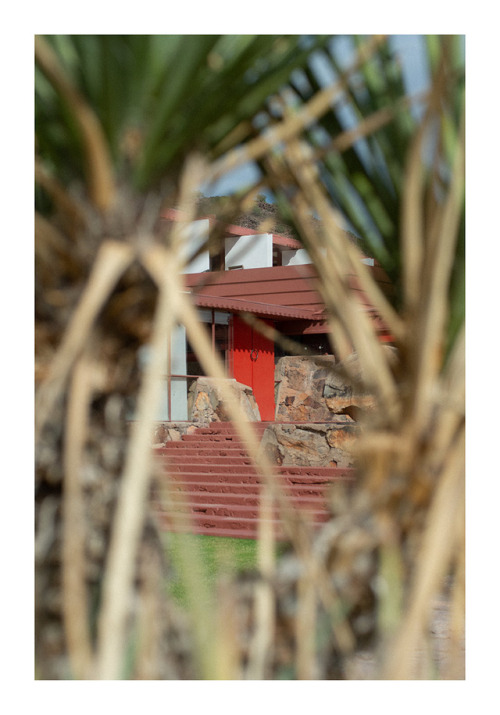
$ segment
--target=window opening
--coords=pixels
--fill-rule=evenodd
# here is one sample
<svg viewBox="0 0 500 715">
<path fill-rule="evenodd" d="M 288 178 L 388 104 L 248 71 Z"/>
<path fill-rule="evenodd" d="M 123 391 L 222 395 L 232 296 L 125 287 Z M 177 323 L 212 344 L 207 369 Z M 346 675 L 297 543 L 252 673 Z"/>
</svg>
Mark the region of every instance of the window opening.
<svg viewBox="0 0 500 715">
<path fill-rule="evenodd" d="M 213 309 L 200 311 L 200 316 L 204 329 L 206 330 L 212 346 L 212 350 L 218 352 L 226 368 L 228 367 L 230 319 L 230 314 L 217 311 Z M 202 365 L 201 365 L 195 352 L 187 337 L 185 341 L 186 365 L 186 374 L 175 374 L 171 372 L 171 365 L 168 366 L 167 385 L 168 415 L 168 421 L 172 421 L 172 384 L 176 381 L 184 380 L 186 388 L 185 393 L 186 404 L 190 388 L 198 377 L 205 375 Z M 189 413 L 187 417 L 189 420 Z"/>
</svg>

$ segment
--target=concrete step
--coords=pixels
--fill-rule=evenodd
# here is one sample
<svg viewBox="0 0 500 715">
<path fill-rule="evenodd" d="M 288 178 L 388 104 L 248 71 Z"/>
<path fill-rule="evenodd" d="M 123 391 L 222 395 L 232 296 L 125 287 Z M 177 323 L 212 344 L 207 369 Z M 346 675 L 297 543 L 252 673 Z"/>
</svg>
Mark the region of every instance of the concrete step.
<svg viewBox="0 0 500 715">
<path fill-rule="evenodd" d="M 183 513 L 193 515 L 197 515 L 214 516 L 228 518 L 244 517 L 250 519 L 258 519 L 260 514 L 259 506 L 243 503 L 238 504 L 220 503 L 194 504 L 187 501 L 180 501 L 169 505 L 168 510 L 167 508 L 160 510 L 166 515 L 174 513 L 178 514 Z M 321 520 L 327 516 L 323 508 L 318 508 L 314 505 L 310 507 L 304 506 L 299 507 L 300 513 L 308 516 L 314 520 Z M 274 518 L 278 518 L 278 509 L 274 509 Z"/>
<path fill-rule="evenodd" d="M 231 423 L 213 423 L 189 435 L 184 435 L 180 441 L 170 442 L 154 450 L 160 465 L 164 465 L 167 481 L 165 491 L 156 500 L 160 529 L 245 538 L 256 538 L 258 528 L 260 495 L 263 478 L 249 456 L 245 445 Z M 294 466 L 274 466 L 274 471 L 277 484 L 290 499 L 290 504 L 314 524 L 319 524 L 329 519 L 328 492 L 335 483 L 354 481 L 354 470 L 334 467 Z M 277 507 L 273 523 L 277 539 L 285 538 Z M 252 423 L 257 435 L 261 437 L 267 425 L 263 423 Z"/>
<path fill-rule="evenodd" d="M 231 463 L 230 460 L 235 460 L 234 463 L 252 465 L 252 460 L 245 450 L 228 448 L 220 449 L 209 449 L 203 448 L 197 449 L 193 447 L 182 449 L 165 450 L 163 447 L 155 449 L 155 453 L 158 459 L 167 461 L 165 463 L 178 464 L 188 464 L 191 459 L 193 464 L 204 463 L 213 463 L 218 460 L 224 463 Z M 274 468 L 281 472 L 285 471 L 291 474 L 309 474 L 326 475 L 334 477 L 341 476 L 347 478 L 354 475 L 354 470 L 351 468 L 340 468 L 333 465 L 326 466 L 294 465 L 274 465 Z"/>
<path fill-rule="evenodd" d="M 209 434 L 232 433 L 237 433 L 237 430 L 235 426 L 232 422 L 212 422 L 209 426 L 197 428 L 196 434 Z M 247 423 L 258 433 L 263 433 L 268 425 L 275 423 L 259 422 Z"/>
<path fill-rule="evenodd" d="M 254 540 L 258 537 L 257 524 L 258 522 L 250 520 L 242 525 L 241 521 L 233 522 L 228 521 L 221 523 L 213 523 L 212 521 L 203 523 L 194 521 L 190 522 L 172 524 L 168 522 L 160 523 L 160 528 L 167 532 L 196 534 L 201 535 L 209 535 L 219 537 L 248 539 Z M 276 541 L 285 541 L 287 538 L 280 521 L 273 522 Z"/>
<path fill-rule="evenodd" d="M 172 507 L 183 506 L 215 505 L 231 507 L 236 506 L 258 507 L 260 503 L 260 496 L 258 491 L 242 494 L 235 490 L 230 492 L 219 492 L 188 490 L 183 489 L 173 493 L 172 503 Z M 325 495 L 319 495 L 315 493 L 310 494 L 291 494 L 291 503 L 294 507 L 301 508 L 308 508 L 321 511 L 325 510 Z M 170 502 L 165 502 L 165 510 L 170 509 Z"/>
<path fill-rule="evenodd" d="M 260 483 L 250 482 L 208 481 L 204 479 L 192 479 L 184 480 L 181 478 L 172 480 L 169 486 L 170 491 L 177 495 L 185 493 L 199 493 L 202 495 L 233 494 L 245 496 L 257 496 L 260 492 Z M 330 489 L 331 483 L 324 482 L 317 484 L 287 484 L 282 486 L 286 489 L 286 493 L 293 497 L 310 496 L 322 496 Z"/>
<path fill-rule="evenodd" d="M 224 473 L 219 470 L 212 472 L 173 472 L 169 474 L 169 479 L 172 484 L 178 484 L 203 483 L 209 486 L 220 484 L 232 485 L 233 484 L 241 484 L 254 485 L 256 489 L 262 482 L 262 479 L 253 474 L 242 474 L 237 471 Z M 339 479 L 330 479 L 314 477 L 308 477 L 293 475 L 280 475 L 278 484 L 285 488 L 293 486 L 315 489 L 326 489 L 331 485 L 338 483 L 345 483 L 347 480 Z"/>
<path fill-rule="evenodd" d="M 157 454 L 159 458 L 164 460 L 169 463 L 185 463 L 191 460 L 217 460 L 220 462 L 224 461 L 237 460 L 238 462 L 251 463 L 251 459 L 247 453 L 241 450 L 227 451 L 195 449 L 191 449 L 187 451 L 178 450 L 169 452 L 165 452 Z"/>
<path fill-rule="evenodd" d="M 220 456 L 227 457 L 242 457 L 250 459 L 247 451 L 241 447 L 219 447 L 211 445 L 191 445 L 184 447 L 171 447 L 168 449 L 161 447 L 156 451 L 157 456 L 164 456 L 173 459 L 182 459 L 188 457 L 203 457 L 201 456 L 212 457 Z"/>
<path fill-rule="evenodd" d="M 220 467 L 221 468 L 236 470 L 240 469 L 250 469 L 256 473 L 257 471 L 250 461 L 240 457 L 240 459 L 219 459 L 216 457 L 197 457 L 183 461 L 177 460 L 174 462 L 165 461 L 165 468 L 171 471 L 180 472 L 187 470 L 188 472 L 197 470 L 204 467 L 209 467 L 211 472 Z"/>
<path fill-rule="evenodd" d="M 238 463 L 230 464 L 215 462 L 211 464 L 201 462 L 197 464 L 180 464 L 178 463 L 165 465 L 165 468 L 169 474 L 176 475 L 186 473 L 195 473 L 211 475 L 218 474 L 224 475 L 233 474 L 240 474 L 243 476 L 252 476 L 259 477 L 259 473 L 251 464 Z"/>
<path fill-rule="evenodd" d="M 220 536 L 232 536 L 242 538 L 256 538 L 257 534 L 259 521 L 255 518 L 246 516 L 217 515 L 197 512 L 187 515 L 185 520 L 181 518 L 175 519 L 165 514 L 157 516 L 161 526 L 167 530 L 178 532 L 210 534 Z M 286 536 L 280 519 L 270 520 L 274 527 L 277 540 L 285 540 Z M 327 514 L 320 514 L 318 518 L 310 521 L 318 526 L 328 520 Z"/>
<path fill-rule="evenodd" d="M 216 443 L 235 442 L 244 443 L 244 440 L 236 434 L 228 433 L 227 434 L 221 433 L 209 433 L 202 434 L 196 433 L 194 434 L 187 434 L 182 436 L 180 442 L 201 442 L 199 443 L 212 442 Z"/>
<path fill-rule="evenodd" d="M 196 461 L 176 462 L 165 461 L 165 468 L 168 473 L 174 475 L 187 473 L 213 475 L 219 473 L 224 476 L 231 474 L 240 474 L 244 476 L 253 476 L 260 478 L 260 471 L 250 462 L 235 460 L 229 461 L 205 460 L 201 459 Z M 328 467 L 323 468 L 295 467 L 274 467 L 273 471 L 276 476 L 299 482 L 319 482 L 354 481 L 353 471 Z"/>
<path fill-rule="evenodd" d="M 213 433 L 205 432 L 200 435 L 199 431 L 195 433 L 183 435 L 179 441 L 187 442 L 192 441 L 214 441 L 218 442 L 231 441 L 238 441 L 245 442 L 245 439 L 235 432 L 217 432 Z M 254 432 L 256 438 L 260 441 L 263 433 Z"/>
</svg>

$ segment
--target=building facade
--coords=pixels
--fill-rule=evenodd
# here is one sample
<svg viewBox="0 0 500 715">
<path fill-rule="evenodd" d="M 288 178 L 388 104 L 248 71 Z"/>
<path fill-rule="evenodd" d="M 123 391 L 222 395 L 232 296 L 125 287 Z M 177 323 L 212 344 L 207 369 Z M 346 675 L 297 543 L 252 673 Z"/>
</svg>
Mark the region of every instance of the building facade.
<svg viewBox="0 0 500 715">
<path fill-rule="evenodd" d="M 211 216 L 189 223 L 188 240 L 184 242 L 186 264 L 185 285 L 199 311 L 200 318 L 210 332 L 213 349 L 218 351 L 225 364 L 229 376 L 252 389 L 263 421 L 273 421 L 275 417 L 275 362 L 286 353 L 283 347 L 257 329 L 253 318 L 302 344 L 306 352 L 314 355 L 330 353 L 325 306 L 316 288 L 317 275 L 308 255 L 299 242 L 291 238 L 271 233 L 262 233 L 234 225 L 217 226 L 222 232 L 223 238 L 215 252 L 205 248 L 210 231 L 218 221 Z M 165 421 L 189 421 L 188 392 L 191 385 L 203 372 L 182 327 L 178 326 L 172 337 L 168 372 L 162 385 L 162 405 L 158 419 Z M 391 289 L 386 276 L 372 259 L 366 258 L 366 262 L 384 289 Z M 368 300 L 357 286 L 355 276 L 349 276 L 353 289 L 359 291 L 361 309 L 373 311 Z M 184 217 L 178 210 L 165 211 L 162 217 L 165 222 L 183 221 Z M 381 341 L 390 342 L 391 338 L 379 320 L 377 326 Z"/>
</svg>

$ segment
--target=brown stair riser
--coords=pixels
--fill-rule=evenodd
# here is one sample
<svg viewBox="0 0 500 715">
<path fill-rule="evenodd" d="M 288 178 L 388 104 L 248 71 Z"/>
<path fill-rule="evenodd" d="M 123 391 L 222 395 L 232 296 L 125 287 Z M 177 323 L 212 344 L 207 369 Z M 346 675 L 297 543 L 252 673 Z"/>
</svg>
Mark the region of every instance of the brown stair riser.
<svg viewBox="0 0 500 715">
<path fill-rule="evenodd" d="M 157 517 L 163 529 L 170 531 L 185 531 L 195 533 L 256 539 L 259 517 L 259 495 L 262 480 L 249 457 L 245 443 L 240 439 L 231 423 L 216 423 L 206 428 L 200 428 L 193 435 L 184 435 L 180 441 L 170 442 L 154 451 L 169 477 L 165 495 L 170 490 L 176 517 L 172 516 L 158 505 Z M 334 465 L 327 467 L 275 467 L 276 479 L 290 499 L 290 503 L 301 515 L 317 525 L 328 519 L 328 492 L 335 483 L 354 481 L 354 472 L 350 469 L 337 469 Z M 276 509 L 274 526 L 277 540 L 286 538 Z M 254 423 L 256 437 L 261 437 L 266 427 L 264 423 Z"/>
<path fill-rule="evenodd" d="M 165 461 L 164 465 L 166 474 L 173 478 L 177 478 L 182 475 L 205 475 L 210 479 L 219 476 L 226 478 L 229 474 L 238 477 L 251 477 L 255 479 L 261 479 L 261 475 L 254 466 L 245 462 L 208 462 L 202 459 L 196 462 L 187 461 L 182 463 Z M 327 483 L 341 481 L 350 482 L 355 481 L 354 471 L 349 469 L 338 469 L 334 467 L 314 468 L 307 467 L 275 466 L 273 472 L 277 478 L 284 478 L 288 480 L 295 480 L 301 482 L 323 482 Z"/>
<path fill-rule="evenodd" d="M 192 456 L 179 456 L 172 458 L 159 458 L 160 464 L 164 464 L 167 470 L 177 466 L 184 468 L 197 465 L 236 466 L 240 466 L 244 469 L 256 471 L 249 458 L 235 457 Z M 326 478 L 353 478 L 354 474 L 354 470 L 350 469 L 338 468 L 332 465 L 318 467 L 286 465 L 273 465 L 274 472 L 310 476 L 323 476 Z"/>
<path fill-rule="evenodd" d="M 168 476 L 172 485 L 178 485 L 194 483 L 203 483 L 210 486 L 236 484 L 243 485 L 251 485 L 256 489 L 263 483 L 260 478 L 249 475 L 241 475 L 237 473 L 220 474 L 194 473 L 173 473 Z M 341 479 L 322 480 L 317 478 L 306 478 L 281 476 L 276 483 L 277 487 L 287 488 L 294 485 L 304 488 L 327 488 L 331 485 L 338 483 L 348 483 L 347 480 Z"/>
<path fill-rule="evenodd" d="M 249 515 L 217 514 L 194 512 L 186 515 L 185 523 L 194 523 L 205 527 L 216 526 L 227 528 L 235 528 L 239 529 L 250 528 L 257 530 L 258 520 L 258 516 Z M 180 514 L 175 520 L 171 515 L 166 514 L 156 515 L 161 525 L 166 528 L 178 525 L 182 527 L 183 520 Z M 310 515 L 302 513 L 302 517 L 307 519 L 310 523 L 317 524 L 325 523 L 328 519 L 328 513 L 321 513 Z M 281 520 L 276 516 L 272 521 L 278 525 Z"/>
<path fill-rule="evenodd" d="M 252 460 L 247 455 L 236 452 L 232 454 L 225 452 L 210 452 L 206 454 L 201 454 L 197 452 L 194 454 L 185 454 L 181 451 L 174 455 L 169 455 L 160 457 L 161 461 L 167 464 L 214 464 L 218 462 L 222 462 L 230 464 L 252 464 Z"/>
<path fill-rule="evenodd" d="M 206 474 L 208 478 L 212 478 L 217 475 L 226 477 L 231 474 L 240 477 L 253 477 L 256 479 L 262 479 L 262 475 L 251 465 L 241 465 L 201 464 L 187 465 L 165 465 L 163 470 L 165 474 L 177 479 L 179 475 L 188 474 Z M 327 482 L 346 481 L 354 481 L 354 477 L 331 473 L 299 473 L 295 471 L 276 471 L 273 472 L 276 479 L 286 478 L 307 481 Z"/>
<path fill-rule="evenodd" d="M 218 441 L 206 441 L 195 440 L 187 442 L 181 441 L 170 442 L 163 446 L 154 448 L 157 452 L 166 452 L 187 451 L 200 448 L 201 449 L 210 451 L 217 450 L 223 450 L 227 449 L 232 450 L 238 449 L 246 452 L 246 445 L 240 442 L 226 441 L 222 442 Z"/>
<path fill-rule="evenodd" d="M 238 433 L 234 425 L 230 423 L 212 423 L 211 427 L 202 427 L 198 428 L 195 434 L 198 435 L 237 435 Z M 267 427 L 267 423 L 253 423 L 252 428 L 257 435 L 262 435 Z M 192 435 L 183 435 L 187 437 Z"/>
<path fill-rule="evenodd" d="M 250 459 L 249 453 L 245 449 L 236 447 L 233 448 L 227 447 L 222 448 L 213 446 L 187 446 L 180 448 L 174 448 L 163 450 L 157 450 L 156 453 L 157 457 L 174 459 L 181 458 L 184 456 L 210 456 L 237 457 Z"/>
<path fill-rule="evenodd" d="M 165 474 L 169 478 L 176 481 L 188 480 L 204 480 L 208 482 L 231 481 L 237 483 L 243 480 L 252 483 L 259 483 L 263 481 L 263 477 L 251 468 L 246 470 L 234 469 L 230 467 L 224 468 L 212 466 L 202 470 L 198 469 L 188 469 L 177 471 L 171 470 L 165 470 Z M 303 474 L 291 473 L 283 471 L 274 473 L 274 477 L 279 483 L 316 484 L 327 484 L 340 482 L 351 483 L 355 481 L 354 478 L 341 475 Z"/>
<path fill-rule="evenodd" d="M 228 450 L 222 453 L 217 451 L 210 451 L 206 454 L 200 450 L 193 449 L 188 453 L 179 451 L 174 454 L 156 451 L 156 458 L 160 463 L 171 464 L 187 464 L 192 457 L 196 464 L 204 461 L 209 458 L 211 462 L 215 458 L 225 463 L 228 460 L 236 460 L 237 463 L 242 463 L 251 466 L 252 461 L 248 454 L 243 451 L 232 452 Z M 304 474 L 344 475 L 345 477 L 354 475 L 354 469 L 350 468 L 341 468 L 334 465 L 325 466 L 295 465 L 273 465 L 273 469 L 281 471 L 285 470 L 290 473 Z"/>
<path fill-rule="evenodd" d="M 212 422 L 204 427 L 198 427 L 197 434 L 200 432 L 208 432 L 212 434 L 219 432 L 229 432 L 233 433 L 236 432 L 236 426 L 231 422 Z M 275 422 L 248 422 L 256 432 L 263 432 L 269 425 L 273 425 Z"/>
<path fill-rule="evenodd" d="M 203 505 L 177 504 L 169 509 L 163 509 L 159 511 L 167 518 L 171 517 L 174 513 L 177 515 L 202 516 L 212 516 L 228 518 L 236 518 L 259 519 L 260 515 L 259 507 L 237 504 L 239 505 L 209 504 Z M 300 507 L 293 505 L 294 510 L 307 517 L 313 520 L 328 520 L 328 512 L 324 509 Z M 273 515 L 275 519 L 279 519 L 279 511 L 275 508 Z"/>
<path fill-rule="evenodd" d="M 224 538 L 236 538 L 252 540 L 256 540 L 258 536 L 257 527 L 256 523 L 252 522 L 239 528 L 235 525 L 228 527 L 210 523 L 206 525 L 198 524 L 186 524 L 166 525 L 160 526 L 164 531 L 172 533 L 186 533 L 204 536 L 212 536 Z M 276 523 L 274 527 L 276 541 L 289 541 L 280 523 Z"/>
<path fill-rule="evenodd" d="M 222 442 L 206 441 L 193 442 L 171 442 L 164 446 L 159 447 L 155 447 L 155 451 L 161 453 L 167 453 L 188 452 L 195 450 L 201 449 L 205 451 L 223 451 L 227 450 L 231 451 L 238 450 L 248 454 L 247 448 L 245 444 L 237 442 L 226 441 Z"/>
<path fill-rule="evenodd" d="M 165 462 L 162 467 L 166 474 L 190 473 L 225 474 L 232 473 L 246 475 L 258 476 L 262 474 L 255 466 L 246 462 L 230 461 L 209 461 L 199 460 L 195 462 L 187 460 L 182 462 Z M 348 481 L 353 479 L 355 475 L 340 473 L 333 467 L 322 470 L 313 470 L 309 469 L 301 471 L 295 468 L 281 467 L 275 467 L 271 472 L 277 476 L 295 477 L 309 479 L 334 480 L 343 479 Z"/>
<path fill-rule="evenodd" d="M 260 493 L 260 484 L 250 483 L 220 482 L 216 483 L 203 480 L 181 481 L 176 481 L 169 485 L 168 489 L 165 490 L 165 494 L 171 492 L 175 494 L 190 493 L 199 493 L 205 496 L 231 494 L 240 495 L 255 496 Z M 318 496 L 322 497 L 334 488 L 332 483 L 308 484 L 288 484 L 284 485 L 284 489 L 285 493 L 293 497 L 308 496 Z"/>
<path fill-rule="evenodd" d="M 189 492 L 183 491 L 175 493 L 171 501 L 165 505 L 165 510 L 170 509 L 170 502 L 173 509 L 179 505 L 186 506 L 210 505 L 223 506 L 235 506 L 258 507 L 260 503 L 260 498 L 258 494 L 254 494 L 250 495 L 238 493 L 217 493 Z M 306 507 L 322 510 L 326 508 L 326 495 L 309 494 L 307 495 L 291 495 L 291 504 L 299 508 Z"/>
<path fill-rule="evenodd" d="M 201 445 L 204 446 L 215 446 L 222 447 L 227 445 L 229 447 L 237 447 L 246 448 L 246 443 L 238 438 L 236 437 L 223 437 L 219 436 L 211 437 L 207 436 L 195 437 L 193 434 L 190 439 L 182 438 L 181 440 L 167 443 L 163 448 L 169 449 L 183 448 L 180 446 L 188 447 Z"/>
<path fill-rule="evenodd" d="M 168 444 L 177 444 L 204 443 L 211 443 L 222 444 L 226 443 L 230 444 L 232 443 L 245 444 L 245 441 L 238 435 L 234 435 L 230 434 L 226 435 L 220 434 L 200 434 L 197 433 L 192 435 L 185 435 L 181 437 L 181 439 L 176 441 L 167 443 Z M 261 435 L 256 434 L 255 437 L 260 439 Z"/>
<path fill-rule="evenodd" d="M 182 446 L 161 448 L 156 449 L 157 456 L 168 456 L 177 457 L 178 455 L 187 454 L 225 454 L 229 456 L 241 454 L 242 456 L 249 457 L 249 453 L 243 445 L 234 445 L 210 443 L 201 444 L 189 443 L 171 443 L 180 445 Z"/>
<path fill-rule="evenodd" d="M 207 536 L 225 537 L 255 540 L 258 538 L 258 522 L 255 520 L 223 520 L 212 519 L 204 521 L 178 522 L 174 524 L 164 522 L 159 524 L 159 528 L 165 532 L 174 533 L 186 533 Z M 290 539 L 281 521 L 273 521 L 275 539 L 279 542 L 288 542 Z M 319 528 L 320 523 L 310 525 L 314 528 Z"/>
<path fill-rule="evenodd" d="M 236 432 L 236 426 L 231 422 L 210 422 L 210 424 L 198 428 L 198 432 L 202 432 L 209 431 L 211 435 L 215 432 Z M 274 425 L 274 422 L 248 422 L 256 432 L 263 432 L 270 425 Z"/>
<path fill-rule="evenodd" d="M 168 464 L 164 466 L 165 473 L 169 474 L 188 473 L 202 473 L 213 474 L 220 473 L 224 474 L 231 473 L 236 473 L 246 475 L 258 476 L 259 473 L 254 466 L 247 464 L 223 464 L 219 463 L 203 463 L 193 464 L 189 463 L 183 464 Z"/>
<path fill-rule="evenodd" d="M 178 470 L 196 471 L 200 468 L 207 467 L 207 471 L 212 472 L 219 467 L 224 468 L 240 469 L 244 472 L 253 472 L 257 473 L 258 468 L 253 464 L 251 460 L 240 457 L 215 458 L 211 457 L 207 458 L 203 457 L 187 457 L 182 459 L 171 459 L 160 460 L 160 465 L 167 471 Z M 298 476 L 320 476 L 326 479 L 342 477 L 347 479 L 353 474 L 339 470 L 333 466 L 314 469 L 307 467 L 299 468 L 291 466 L 282 466 L 273 465 L 273 472 L 276 474 L 295 474 Z"/>
</svg>

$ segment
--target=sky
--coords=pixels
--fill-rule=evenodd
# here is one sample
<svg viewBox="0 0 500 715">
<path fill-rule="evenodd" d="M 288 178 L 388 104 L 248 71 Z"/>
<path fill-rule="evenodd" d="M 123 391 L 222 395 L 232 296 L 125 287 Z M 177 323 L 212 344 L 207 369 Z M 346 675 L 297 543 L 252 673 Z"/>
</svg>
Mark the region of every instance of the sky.
<svg viewBox="0 0 500 715">
<path fill-rule="evenodd" d="M 409 94 L 417 94 L 429 87 L 429 75 L 424 48 L 425 39 L 423 35 L 390 35 L 390 41 L 401 60 L 403 75 Z M 245 188 L 259 179 L 259 171 L 255 165 L 249 163 L 226 175 L 214 185 L 203 187 L 203 194 L 210 196 L 226 195 Z M 348 35 L 337 39 L 338 57 L 339 61 L 347 67 L 352 62 L 353 54 Z M 324 87 L 335 81 L 335 77 L 332 73 L 330 65 L 321 61 L 321 56 L 313 63 L 319 78 Z M 272 194 L 265 189 L 263 193 L 272 201 Z M 352 120 L 349 116 L 345 115 L 344 119 L 347 126 Z"/>
</svg>

